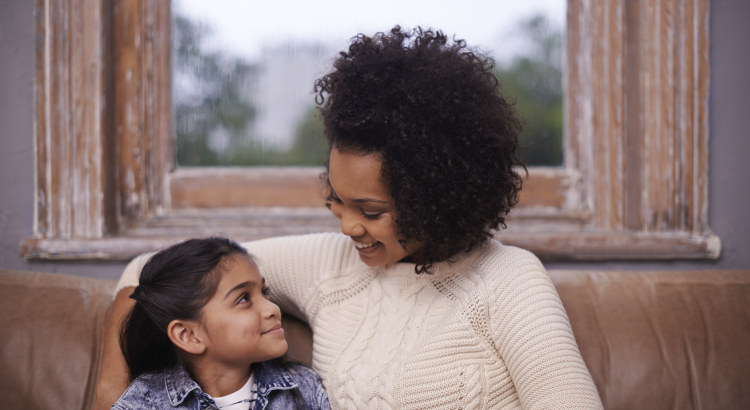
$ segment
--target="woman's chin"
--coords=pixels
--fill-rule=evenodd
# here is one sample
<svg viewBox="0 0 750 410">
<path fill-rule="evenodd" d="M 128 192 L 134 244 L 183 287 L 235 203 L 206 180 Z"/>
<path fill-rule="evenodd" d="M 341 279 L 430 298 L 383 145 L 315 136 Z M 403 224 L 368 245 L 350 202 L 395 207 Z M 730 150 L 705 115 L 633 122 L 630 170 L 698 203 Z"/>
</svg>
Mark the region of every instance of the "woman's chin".
<svg viewBox="0 0 750 410">
<path fill-rule="evenodd" d="M 380 261 L 370 257 L 364 255 L 360 253 L 359 256 L 361 261 L 370 267 L 376 267 L 381 266 L 385 263 L 380 262 Z"/>
</svg>

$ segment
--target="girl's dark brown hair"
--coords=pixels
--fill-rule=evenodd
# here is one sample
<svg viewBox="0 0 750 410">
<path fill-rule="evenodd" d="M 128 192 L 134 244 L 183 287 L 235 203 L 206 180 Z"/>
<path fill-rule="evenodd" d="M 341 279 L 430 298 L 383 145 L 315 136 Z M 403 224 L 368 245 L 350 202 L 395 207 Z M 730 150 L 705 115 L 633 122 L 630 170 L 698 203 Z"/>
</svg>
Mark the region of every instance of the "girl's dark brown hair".
<svg viewBox="0 0 750 410">
<path fill-rule="evenodd" d="M 130 297 L 136 301 L 135 305 L 124 321 L 120 330 L 120 346 L 129 369 L 131 380 L 144 373 L 171 369 L 181 362 L 176 348 L 167 336 L 167 327 L 172 320 L 200 320 L 202 309 L 215 293 L 222 276 L 231 263 L 230 256 L 237 255 L 252 259 L 245 249 L 237 243 L 226 238 L 211 237 L 200 239 L 191 239 L 167 248 L 155 254 L 142 268 L 139 284 Z"/>
</svg>

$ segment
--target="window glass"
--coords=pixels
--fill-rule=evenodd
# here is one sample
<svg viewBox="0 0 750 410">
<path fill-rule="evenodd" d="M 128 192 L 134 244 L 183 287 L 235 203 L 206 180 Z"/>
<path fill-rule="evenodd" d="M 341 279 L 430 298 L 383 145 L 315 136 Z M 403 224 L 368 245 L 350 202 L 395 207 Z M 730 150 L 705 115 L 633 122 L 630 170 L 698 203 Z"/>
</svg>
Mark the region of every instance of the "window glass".
<svg viewBox="0 0 750 410">
<path fill-rule="evenodd" d="M 525 122 L 520 155 L 527 165 L 558 166 L 562 164 L 562 73 L 565 0 L 493 1 L 466 1 L 461 3 L 439 0 L 398 2 L 394 0 L 368 3 L 334 0 L 324 4 L 300 0 L 277 2 L 249 2 L 245 0 L 173 0 L 173 99 L 177 140 L 177 163 L 182 166 L 228 166 L 273 165 L 299 166 L 322 165 L 328 151 L 312 93 L 314 80 L 328 71 L 337 52 L 347 47 L 349 38 L 358 33 L 371 35 L 378 31 L 385 31 L 398 24 L 405 28 L 432 27 L 490 52 L 497 62 L 496 73 L 504 93 L 514 101 Z"/>
</svg>

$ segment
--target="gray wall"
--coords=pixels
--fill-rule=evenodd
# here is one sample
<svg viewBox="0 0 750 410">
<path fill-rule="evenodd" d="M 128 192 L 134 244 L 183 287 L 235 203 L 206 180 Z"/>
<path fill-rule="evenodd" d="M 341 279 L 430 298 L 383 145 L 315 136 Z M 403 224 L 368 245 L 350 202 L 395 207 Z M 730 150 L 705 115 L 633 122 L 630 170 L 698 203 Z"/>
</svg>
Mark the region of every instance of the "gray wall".
<svg viewBox="0 0 750 410">
<path fill-rule="evenodd" d="M 32 234 L 33 214 L 33 192 L 34 170 L 33 133 L 34 107 L 33 95 L 35 71 L 34 42 L 34 0 L 0 0 L 0 268 L 43 271 L 111 279 L 118 278 L 126 263 L 84 263 L 25 261 L 18 251 L 18 241 Z"/>
<path fill-rule="evenodd" d="M 740 0 L 713 0 L 711 6 L 711 38 L 710 163 L 710 223 L 713 230 L 722 240 L 723 248 L 719 261 L 575 263 L 548 263 L 548 268 L 633 269 L 671 269 L 750 268 L 750 188 L 747 183 L 750 178 L 750 124 L 750 23 L 750 3 Z M 101 263 L 25 261 L 18 252 L 18 241 L 32 234 L 33 205 L 33 128 L 34 36 L 32 0 L 2 0 L 0 4 L 0 142 L 0 268 L 34 270 L 103 278 L 117 278 L 124 267 L 124 263 Z"/>
</svg>

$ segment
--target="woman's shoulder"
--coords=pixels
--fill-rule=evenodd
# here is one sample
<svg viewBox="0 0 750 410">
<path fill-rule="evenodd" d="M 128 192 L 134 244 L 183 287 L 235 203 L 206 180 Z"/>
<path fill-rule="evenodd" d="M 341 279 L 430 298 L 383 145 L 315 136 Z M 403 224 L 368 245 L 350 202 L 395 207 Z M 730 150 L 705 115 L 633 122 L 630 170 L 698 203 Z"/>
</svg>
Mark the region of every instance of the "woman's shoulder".
<svg viewBox="0 0 750 410">
<path fill-rule="evenodd" d="M 545 269 L 538 257 L 531 252 L 527 250 L 513 246 L 505 245 L 499 241 L 493 239 L 482 244 L 474 264 L 479 267 L 486 268 L 496 268 L 506 266 L 511 266 L 515 267 L 526 266 L 531 269 Z"/>
<path fill-rule="evenodd" d="M 490 240 L 482 245 L 473 263 L 475 270 L 489 282 L 496 285 L 510 286 L 514 284 L 521 285 L 529 281 L 540 280 L 546 284 L 551 283 L 545 268 L 537 256 L 527 250 L 513 246 L 505 245 L 496 240 Z"/>
</svg>

